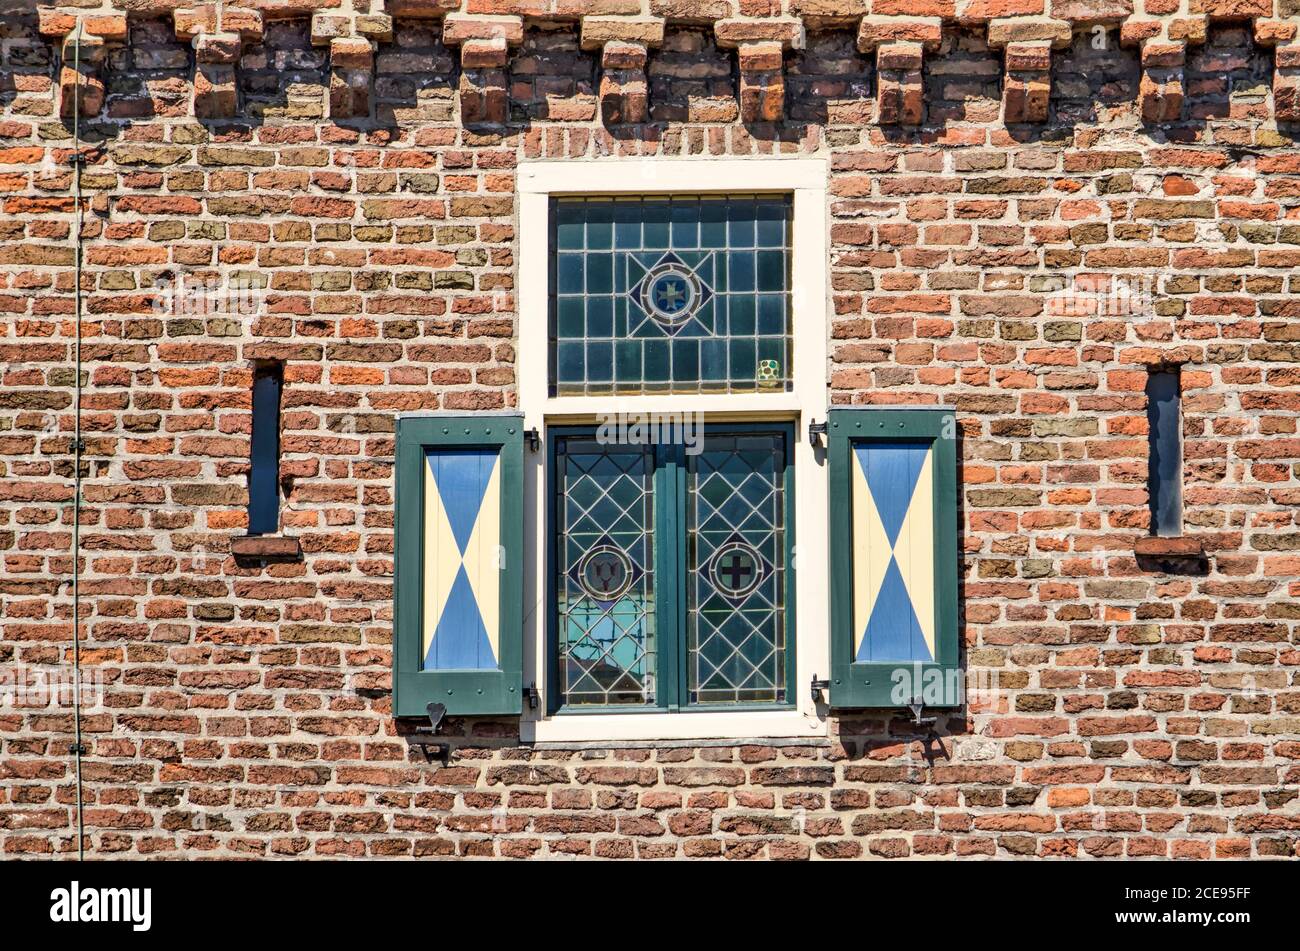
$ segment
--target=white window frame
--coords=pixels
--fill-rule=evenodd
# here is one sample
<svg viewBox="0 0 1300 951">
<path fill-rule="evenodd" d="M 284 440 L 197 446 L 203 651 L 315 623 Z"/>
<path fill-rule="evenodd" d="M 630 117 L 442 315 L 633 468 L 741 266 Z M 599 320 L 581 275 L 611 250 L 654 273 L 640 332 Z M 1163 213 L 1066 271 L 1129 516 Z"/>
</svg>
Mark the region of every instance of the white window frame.
<svg viewBox="0 0 1300 951">
<path fill-rule="evenodd" d="M 526 429 L 535 427 L 547 441 L 547 426 L 590 421 L 605 413 L 703 413 L 706 421 L 783 421 L 794 422 L 796 610 L 795 622 L 796 682 L 788 685 L 794 709 L 767 711 L 702 711 L 547 715 L 548 670 L 546 641 L 549 612 L 545 532 L 547 512 L 545 450 L 525 454 L 524 681 L 535 684 L 541 696 L 537 710 L 524 709 L 520 738 L 526 742 L 788 738 L 828 736 L 827 710 L 814 702 L 809 682 L 829 674 L 829 573 L 827 545 L 828 500 L 824 449 L 812 447 L 806 436 L 808 422 L 825 418 L 827 404 L 829 284 L 827 203 L 828 163 L 822 158 L 761 157 L 737 159 L 655 158 L 523 162 L 519 167 L 518 395 Z M 745 394 L 658 394 L 627 396 L 550 396 L 549 391 L 549 209 L 552 196 L 750 193 L 781 192 L 793 195 L 792 251 L 793 361 L 791 390 Z"/>
</svg>

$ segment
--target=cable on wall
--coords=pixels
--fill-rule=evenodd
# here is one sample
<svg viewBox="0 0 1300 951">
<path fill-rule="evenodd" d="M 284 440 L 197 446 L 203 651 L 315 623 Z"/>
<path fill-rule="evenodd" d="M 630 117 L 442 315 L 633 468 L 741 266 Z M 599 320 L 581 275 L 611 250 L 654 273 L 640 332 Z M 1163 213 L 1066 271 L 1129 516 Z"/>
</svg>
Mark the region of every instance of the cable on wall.
<svg viewBox="0 0 1300 951">
<path fill-rule="evenodd" d="M 81 349 L 82 321 L 83 207 L 81 178 L 84 159 L 81 149 L 79 129 L 80 107 L 80 86 L 73 90 L 73 123 L 74 147 L 72 158 L 75 204 L 75 327 L 74 350 L 75 371 L 74 424 L 74 497 L 72 537 L 73 665 L 73 688 L 75 740 L 70 749 L 75 760 L 77 848 L 79 860 L 84 860 L 84 803 L 82 773 L 82 758 L 86 751 L 82 739 L 80 633 L 80 513 L 82 490 L 82 362 Z M 83 33 L 81 21 L 78 17 L 75 36 L 74 61 L 75 82 L 80 83 L 80 46 Z"/>
</svg>

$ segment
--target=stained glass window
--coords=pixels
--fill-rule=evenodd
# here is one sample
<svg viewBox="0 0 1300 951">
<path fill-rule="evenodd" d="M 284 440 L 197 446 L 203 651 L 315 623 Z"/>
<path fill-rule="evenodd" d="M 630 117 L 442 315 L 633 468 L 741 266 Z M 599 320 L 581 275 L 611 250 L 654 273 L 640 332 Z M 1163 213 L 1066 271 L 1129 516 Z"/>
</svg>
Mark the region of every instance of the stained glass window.
<svg viewBox="0 0 1300 951">
<path fill-rule="evenodd" d="M 787 389 L 791 379 L 790 235 L 791 203 L 789 196 L 727 196 L 553 198 L 550 315 L 551 395 L 674 392 L 748 392 Z"/>
<path fill-rule="evenodd" d="M 650 447 L 602 445 L 590 437 L 561 437 L 556 442 L 557 598 L 560 672 L 566 705 L 655 704 L 655 626 L 653 568 L 653 451 Z"/>
<path fill-rule="evenodd" d="M 786 450 L 783 433 L 755 433 L 707 435 L 701 453 L 688 457 L 688 656 L 691 702 L 779 702 L 784 699 L 786 578 L 784 481 Z"/>
<path fill-rule="evenodd" d="M 579 426 L 556 430 L 552 478 L 556 532 L 554 563 L 556 653 L 562 708 L 618 707 L 683 708 L 728 704 L 789 704 L 792 579 L 787 566 L 791 544 L 790 426 L 776 424 L 710 426 L 695 446 L 612 443 Z"/>
</svg>

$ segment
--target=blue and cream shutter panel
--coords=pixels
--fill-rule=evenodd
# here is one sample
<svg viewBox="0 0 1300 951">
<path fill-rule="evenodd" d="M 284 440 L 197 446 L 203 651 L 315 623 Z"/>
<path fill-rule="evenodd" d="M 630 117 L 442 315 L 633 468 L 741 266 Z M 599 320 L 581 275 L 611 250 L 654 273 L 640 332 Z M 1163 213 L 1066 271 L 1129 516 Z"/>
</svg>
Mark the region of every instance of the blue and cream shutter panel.
<svg viewBox="0 0 1300 951">
<path fill-rule="evenodd" d="M 519 415 L 399 417 L 397 428 L 394 680 L 394 713 L 398 716 L 425 716 L 429 702 L 443 703 L 452 715 L 508 715 L 521 713 L 522 672 L 522 490 L 523 420 Z"/>
<path fill-rule="evenodd" d="M 830 479 L 830 539 L 832 647 L 830 701 L 833 707 L 898 707 L 921 701 L 927 707 L 954 706 L 961 702 L 957 625 L 957 578 L 958 560 L 956 457 L 957 430 L 951 409 L 836 409 L 829 412 L 827 431 Z"/>
</svg>

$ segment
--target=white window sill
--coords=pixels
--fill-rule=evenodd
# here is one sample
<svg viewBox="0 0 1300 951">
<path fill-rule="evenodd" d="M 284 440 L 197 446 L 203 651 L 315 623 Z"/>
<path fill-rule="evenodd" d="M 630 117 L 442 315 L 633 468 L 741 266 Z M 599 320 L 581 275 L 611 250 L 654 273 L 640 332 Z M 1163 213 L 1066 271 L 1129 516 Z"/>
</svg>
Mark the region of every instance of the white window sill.
<svg viewBox="0 0 1300 951">
<path fill-rule="evenodd" d="M 705 739 L 755 740 L 761 738 L 817 738 L 828 736 L 827 720 L 796 710 L 773 711 L 622 714 L 562 715 L 534 721 L 524 720 L 520 723 L 521 741 L 528 743 L 659 740 L 663 741 Z"/>
</svg>

